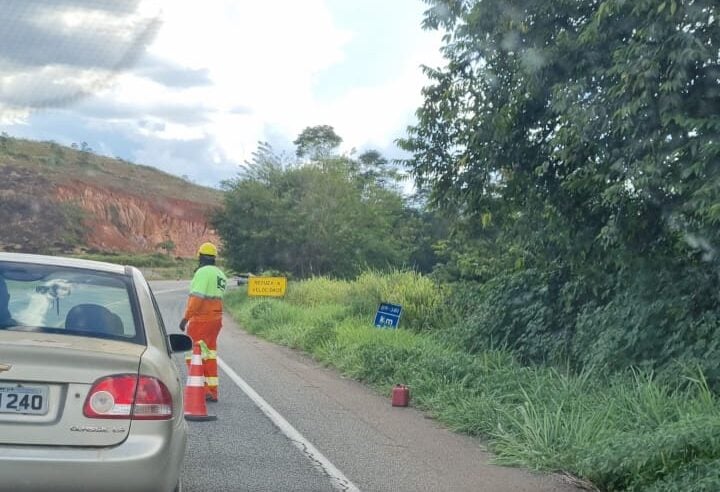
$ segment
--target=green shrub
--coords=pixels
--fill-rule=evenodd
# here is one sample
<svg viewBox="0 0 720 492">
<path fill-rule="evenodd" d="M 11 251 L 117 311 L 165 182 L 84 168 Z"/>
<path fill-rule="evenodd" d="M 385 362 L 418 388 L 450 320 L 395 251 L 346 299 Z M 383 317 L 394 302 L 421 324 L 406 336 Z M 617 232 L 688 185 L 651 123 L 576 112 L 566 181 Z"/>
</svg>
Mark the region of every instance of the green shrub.
<svg viewBox="0 0 720 492">
<path fill-rule="evenodd" d="M 549 280 L 543 273 L 533 270 L 526 270 L 496 277 L 480 287 L 469 287 L 472 295 L 458 294 L 466 305 L 457 309 L 466 314 L 455 321 L 450 336 L 471 353 L 496 348 L 508 348 L 525 360 L 536 362 L 545 362 L 563 359 L 568 339 L 568 333 L 558 321 L 562 310 L 558 306 L 557 294 L 549 286 Z M 454 300 L 455 307 L 462 303 Z"/>
<path fill-rule="evenodd" d="M 315 277 L 304 281 L 294 282 L 289 285 L 286 300 L 294 304 L 305 306 L 313 306 L 321 304 L 347 304 L 350 299 L 350 282 L 342 280 L 335 280 L 324 277 Z"/>
<path fill-rule="evenodd" d="M 228 311 L 242 317 L 245 321 L 246 317 L 244 311 L 248 306 L 247 291 L 247 287 L 241 287 L 236 290 L 231 290 L 224 296 L 224 308 Z M 242 315 L 238 314 L 242 312 Z"/>
<path fill-rule="evenodd" d="M 400 325 L 415 330 L 426 330 L 438 326 L 438 318 L 444 298 L 440 288 L 427 277 L 415 272 L 407 271 L 395 271 L 385 274 L 375 271 L 370 271 L 362 274 L 354 281 L 350 283 L 349 293 L 351 310 L 356 315 L 371 318 L 375 313 L 380 302 L 388 302 L 402 305 L 403 311 Z"/>
<path fill-rule="evenodd" d="M 313 352 L 318 347 L 335 339 L 336 333 L 335 322 L 327 320 L 317 324 L 317 325 L 309 327 L 309 329 L 304 332 L 301 340 L 300 341 L 300 347 L 309 352 Z"/>
<path fill-rule="evenodd" d="M 679 472 L 686 476 L 688 464 L 698 461 L 714 461 L 720 458 L 720 423 L 719 414 L 711 415 L 689 416 L 679 421 L 660 426 L 650 432 L 629 432 L 614 435 L 606 440 L 596 443 L 596 449 L 579 464 L 581 472 L 596 484 L 606 490 L 638 490 Z"/>
<path fill-rule="evenodd" d="M 717 363 L 720 358 L 720 313 L 717 308 L 717 274 L 708 275 L 699 272 L 695 275 L 675 275 L 670 271 L 635 273 L 634 277 L 624 277 L 607 303 L 599 306 L 586 306 L 576 320 L 576 334 L 572 344 L 572 355 L 579 365 L 605 366 L 611 371 L 622 370 L 633 365 L 653 370 L 671 382 L 678 381 L 674 376 L 682 366 L 700 366 L 713 385 L 720 384 L 720 368 Z"/>
<path fill-rule="evenodd" d="M 699 268 L 680 276 L 671 264 L 664 269 L 635 268 L 618 277 L 586 278 L 571 275 L 566 271 L 550 272 L 530 268 L 498 275 L 483 284 L 459 283 L 446 290 L 446 313 L 454 313 L 450 329 L 443 332 L 443 336 L 465 350 L 479 352 L 495 348 L 510 349 L 526 363 L 553 364 L 568 362 L 577 370 L 587 367 L 610 374 L 633 367 L 654 372 L 658 378 L 672 385 L 680 382 L 677 376 L 686 367 L 701 367 L 713 387 L 720 387 L 720 367 L 716 362 L 720 357 L 720 313 L 717 308 L 718 276 L 710 270 Z"/>
<path fill-rule="evenodd" d="M 415 272 L 398 270 L 388 273 L 373 271 L 363 273 L 355 281 L 335 280 L 324 277 L 316 277 L 305 281 L 295 282 L 289 287 L 286 298 L 287 302 L 302 306 L 316 306 L 322 304 L 338 304 L 348 306 L 352 314 L 363 317 L 370 322 L 381 302 L 389 302 L 403 305 L 401 325 L 410 329 L 423 330 L 438 326 L 438 318 L 444 298 L 440 288 L 428 278 Z"/>
<path fill-rule="evenodd" d="M 640 370 L 575 370 L 571 364 L 553 367 L 523 364 L 526 358 L 548 358 L 532 351 L 542 346 L 561 347 L 553 341 L 554 332 L 542 328 L 541 322 L 523 327 L 523 321 L 558 319 L 571 311 L 534 313 L 530 312 L 563 293 L 525 295 L 548 279 L 528 272 L 493 281 L 479 288 L 454 293 L 448 298 L 425 280 L 405 271 L 383 275 L 371 271 L 352 283 L 319 278 L 295 284 L 296 290 L 285 299 L 248 299 L 241 290 L 228 294 L 227 308 L 251 331 L 279 343 L 306 350 L 325 363 L 388 394 L 392 385 L 399 382 L 410 385 L 413 403 L 455 430 L 486 438 L 497 462 L 542 470 L 563 471 L 585 479 L 604 490 L 718 490 L 720 453 L 720 406 L 701 367 L 685 364 L 672 381 Z M 411 327 L 418 329 L 447 318 L 441 299 L 464 303 L 473 295 L 484 296 L 471 317 L 460 309 L 458 319 L 468 318 L 463 325 L 458 321 L 450 331 L 436 325 L 432 332 L 409 330 L 380 330 L 372 327 L 365 309 L 375 309 L 377 298 L 404 303 L 414 309 L 421 299 L 435 303 L 437 314 L 426 315 L 416 308 Z M 397 284 L 416 290 L 403 298 L 386 298 Z M 510 335 L 496 342 L 493 337 L 502 332 L 501 319 Z M 514 349 L 487 349 L 503 343 Z M 549 336 L 539 341 L 530 340 L 532 334 Z M 524 340 L 513 345 L 513 336 Z M 510 302 L 519 295 L 523 302 Z M 484 316 L 480 308 L 491 312 Z"/>
<path fill-rule="evenodd" d="M 304 323 L 307 327 L 300 342 L 300 347 L 309 352 L 313 352 L 318 347 L 332 340 L 336 337 L 336 325 L 345 317 L 346 309 L 343 305 L 328 304 L 326 305 L 321 305 L 309 310 L 307 309 L 303 310 L 303 319 Z"/>
<path fill-rule="evenodd" d="M 720 459 L 714 459 L 710 460 L 695 460 L 680 467 L 660 480 L 643 488 L 647 492 L 671 492 L 682 491 L 705 492 L 715 492 L 720 490 Z"/>
</svg>

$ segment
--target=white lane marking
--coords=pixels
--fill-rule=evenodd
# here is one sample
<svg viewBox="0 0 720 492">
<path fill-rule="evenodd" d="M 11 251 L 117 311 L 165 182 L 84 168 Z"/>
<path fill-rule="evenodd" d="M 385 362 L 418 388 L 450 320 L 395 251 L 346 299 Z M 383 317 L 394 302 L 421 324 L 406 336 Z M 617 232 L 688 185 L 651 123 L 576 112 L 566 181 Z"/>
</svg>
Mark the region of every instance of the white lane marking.
<svg viewBox="0 0 720 492">
<path fill-rule="evenodd" d="M 309 441 L 272 407 L 246 382 L 218 356 L 217 362 L 219 366 L 233 381 L 277 427 L 282 433 L 312 461 L 327 475 L 335 488 L 342 491 L 353 492 L 360 492 L 359 488 L 354 484 L 338 469 Z"/>
</svg>

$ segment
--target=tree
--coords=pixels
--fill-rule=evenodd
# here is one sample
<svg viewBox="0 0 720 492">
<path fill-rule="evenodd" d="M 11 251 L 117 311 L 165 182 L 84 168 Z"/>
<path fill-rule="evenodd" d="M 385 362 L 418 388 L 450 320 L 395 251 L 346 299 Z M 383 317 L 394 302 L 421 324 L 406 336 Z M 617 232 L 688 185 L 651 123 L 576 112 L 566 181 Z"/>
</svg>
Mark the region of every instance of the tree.
<svg viewBox="0 0 720 492">
<path fill-rule="evenodd" d="M 239 179 L 252 179 L 268 183 L 278 172 L 282 172 L 287 164 L 283 155 L 278 155 L 269 143 L 258 141 L 256 150 L 251 155 L 251 159 L 245 162 L 239 174 Z"/>
<path fill-rule="evenodd" d="M 49 146 L 51 153 L 50 162 L 54 165 L 61 165 L 64 160 L 64 151 L 62 146 L 52 140 L 49 144 Z"/>
<path fill-rule="evenodd" d="M 718 276 L 706 274 L 720 266 L 715 250 L 720 244 L 720 73 L 720 7 L 715 0 L 609 0 L 598 2 L 523 0 L 430 0 L 424 23 L 427 28 L 447 30 L 443 50 L 448 64 L 441 68 L 424 68 L 432 83 L 423 90 L 424 102 L 417 112 L 418 122 L 398 144 L 413 155 L 406 162 L 420 189 L 431 188 L 430 204 L 459 216 L 442 255 L 452 276 L 492 282 L 500 300 L 536 294 L 540 318 L 516 324 L 531 329 L 511 340 L 528 355 L 549 354 L 532 344 L 545 343 L 567 348 L 583 341 L 574 354 L 580 359 L 591 353 L 608 355 L 592 362 L 611 365 L 634 363 L 663 364 L 672 359 L 711 360 L 712 340 L 716 335 Z M 593 326 L 608 326 L 606 333 L 583 332 Z M 503 316 L 513 317 L 512 303 Z M 537 290 L 525 293 L 523 284 Z"/>
<path fill-rule="evenodd" d="M 293 143 L 295 144 L 297 157 L 304 158 L 308 158 L 312 160 L 319 160 L 329 157 L 335 149 L 337 149 L 342 142 L 342 138 L 337 135 L 332 126 L 326 125 L 318 125 L 320 126 L 307 127 L 301 132 Z"/>
<path fill-rule="evenodd" d="M 77 143 L 71 143 L 71 148 L 79 151 L 77 163 L 82 166 L 87 166 L 90 161 L 90 154 L 94 151 L 87 142 L 83 141 L 78 145 Z"/>
<path fill-rule="evenodd" d="M 357 159 L 359 174 L 365 179 L 376 183 L 381 186 L 391 186 L 396 184 L 402 179 L 401 175 L 397 169 L 389 163 L 387 159 L 378 151 L 374 149 L 370 149 L 360 154 Z"/>
<path fill-rule="evenodd" d="M 409 219 L 408 210 L 400 193 L 368 180 L 358 173 L 359 163 L 347 158 L 327 158 L 317 163 L 285 165 L 268 144 L 260 144 L 237 178 L 224 183 L 226 191 L 224 207 L 215 217 L 214 225 L 223 238 L 227 258 L 233 268 L 239 271 L 281 270 L 303 278 L 313 275 L 353 276 L 366 267 L 382 268 L 407 265 L 419 238 L 407 229 L 417 224 Z"/>
<path fill-rule="evenodd" d="M 163 249 L 166 253 L 169 257 L 176 248 L 176 245 L 172 240 L 168 239 L 156 244 L 156 248 Z"/>
<path fill-rule="evenodd" d="M 378 168 L 383 169 L 388 165 L 387 159 L 378 151 L 374 149 L 371 149 L 366 151 L 359 155 L 357 160 L 359 161 L 361 165 L 368 169 Z"/>
<path fill-rule="evenodd" d="M 434 0 L 426 18 L 426 26 L 451 30 L 444 52 L 450 62 L 445 69 L 425 69 L 434 83 L 425 89 L 425 105 L 418 111 L 419 123 L 400 144 L 415 155 L 407 161 L 420 185 L 432 180 L 434 203 L 449 207 L 462 207 L 475 212 L 491 211 L 501 202 L 508 212 L 559 214 L 580 230 L 585 249 L 600 235 L 606 243 L 619 242 L 628 247 L 645 247 L 677 232 L 719 236 L 710 229 L 720 222 L 720 207 L 713 206 L 720 190 L 718 162 L 720 151 L 718 108 L 720 104 L 718 41 L 720 34 L 717 3 L 710 0 L 691 2 L 657 1 L 553 2 L 526 0 L 514 3 L 510 9 L 505 1 L 478 1 Z"/>
</svg>

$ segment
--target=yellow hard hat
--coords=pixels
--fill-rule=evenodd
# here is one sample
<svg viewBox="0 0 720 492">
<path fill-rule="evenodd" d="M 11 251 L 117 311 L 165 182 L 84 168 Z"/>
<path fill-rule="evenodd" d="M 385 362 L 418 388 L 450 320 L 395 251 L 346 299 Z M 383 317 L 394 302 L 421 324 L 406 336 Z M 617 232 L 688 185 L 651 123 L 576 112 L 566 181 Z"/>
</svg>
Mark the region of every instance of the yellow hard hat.
<svg viewBox="0 0 720 492">
<path fill-rule="evenodd" d="M 215 245 L 209 242 L 204 242 L 199 248 L 197 254 L 199 258 L 200 255 L 213 256 L 217 256 L 217 249 Z"/>
</svg>

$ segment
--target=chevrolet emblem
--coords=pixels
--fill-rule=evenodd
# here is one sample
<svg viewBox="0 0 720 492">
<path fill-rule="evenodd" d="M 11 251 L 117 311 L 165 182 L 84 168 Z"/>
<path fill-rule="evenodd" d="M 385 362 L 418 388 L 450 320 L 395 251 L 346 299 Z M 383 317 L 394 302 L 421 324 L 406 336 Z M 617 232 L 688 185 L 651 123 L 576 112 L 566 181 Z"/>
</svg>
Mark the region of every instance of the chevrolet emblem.
<svg viewBox="0 0 720 492">
<path fill-rule="evenodd" d="M 0 372 L 4 372 L 10 370 L 12 366 L 8 364 L 4 364 L 0 363 Z"/>
</svg>

